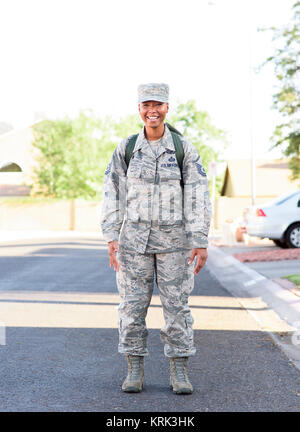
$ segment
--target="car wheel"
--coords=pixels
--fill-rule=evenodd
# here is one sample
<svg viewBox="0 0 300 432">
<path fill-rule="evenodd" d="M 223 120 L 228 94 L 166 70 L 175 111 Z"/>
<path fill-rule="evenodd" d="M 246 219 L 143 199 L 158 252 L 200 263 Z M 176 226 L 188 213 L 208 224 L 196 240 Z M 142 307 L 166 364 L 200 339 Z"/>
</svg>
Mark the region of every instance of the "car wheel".
<svg viewBox="0 0 300 432">
<path fill-rule="evenodd" d="M 276 246 L 283 248 L 288 248 L 288 245 L 284 242 L 280 240 L 276 239 L 273 239 L 273 243 L 274 242 Z"/>
<path fill-rule="evenodd" d="M 286 242 L 290 248 L 300 248 L 300 223 L 297 223 L 288 228 L 285 235 Z"/>
</svg>

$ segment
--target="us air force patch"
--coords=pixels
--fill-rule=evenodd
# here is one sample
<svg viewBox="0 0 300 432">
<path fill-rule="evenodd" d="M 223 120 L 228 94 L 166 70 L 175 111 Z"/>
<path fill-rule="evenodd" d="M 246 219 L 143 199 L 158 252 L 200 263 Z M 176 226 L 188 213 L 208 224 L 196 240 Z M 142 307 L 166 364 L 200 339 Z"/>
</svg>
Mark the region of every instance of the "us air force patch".
<svg viewBox="0 0 300 432">
<path fill-rule="evenodd" d="M 207 176 L 207 175 L 202 165 L 198 163 L 195 163 L 198 171 L 202 176 Z"/>
</svg>

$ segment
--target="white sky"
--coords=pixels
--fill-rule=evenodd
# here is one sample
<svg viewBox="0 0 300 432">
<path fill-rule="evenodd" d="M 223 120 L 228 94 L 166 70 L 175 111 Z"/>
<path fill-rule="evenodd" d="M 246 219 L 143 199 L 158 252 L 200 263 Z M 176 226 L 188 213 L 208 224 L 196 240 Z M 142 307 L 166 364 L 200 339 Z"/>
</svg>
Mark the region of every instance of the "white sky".
<svg viewBox="0 0 300 432">
<path fill-rule="evenodd" d="M 230 146 L 224 157 L 250 157 L 250 130 L 252 125 L 254 147 L 257 157 L 275 157 L 280 155 L 279 151 L 267 154 L 270 144 L 269 139 L 279 116 L 271 107 L 276 83 L 272 66 L 268 65 L 258 74 L 252 72 L 252 122 L 250 122 L 250 52 L 249 33 L 251 37 L 252 66 L 256 67 L 273 53 L 272 32 L 255 32 L 258 27 L 280 26 L 291 21 L 293 0 L 165 0 L 153 0 L 149 2 L 131 0 L 0 0 L 0 121 L 10 122 L 16 128 L 33 123 L 35 112 L 42 112 L 51 117 L 75 114 L 79 109 L 91 108 L 100 115 L 112 114 L 117 116 L 137 112 L 137 85 L 144 82 L 167 82 L 170 86 L 170 105 L 192 98 L 196 99 L 198 107 L 209 112 L 215 125 L 227 130 Z"/>
</svg>

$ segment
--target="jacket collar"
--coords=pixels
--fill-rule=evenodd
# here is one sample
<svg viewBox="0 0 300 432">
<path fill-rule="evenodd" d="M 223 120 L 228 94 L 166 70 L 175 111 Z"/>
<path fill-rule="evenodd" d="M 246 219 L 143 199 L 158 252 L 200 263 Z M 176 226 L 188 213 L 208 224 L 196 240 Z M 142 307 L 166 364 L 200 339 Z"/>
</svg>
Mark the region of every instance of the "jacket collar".
<svg viewBox="0 0 300 432">
<path fill-rule="evenodd" d="M 172 136 L 167 126 L 165 125 L 164 135 L 162 137 L 157 154 L 157 158 L 158 157 L 168 149 L 168 150 L 175 151 L 175 149 Z M 138 136 L 133 152 L 134 153 L 139 150 L 142 149 L 143 152 L 152 155 L 153 158 L 154 156 L 151 149 L 147 139 L 145 136 L 145 127 L 143 127 Z"/>
</svg>

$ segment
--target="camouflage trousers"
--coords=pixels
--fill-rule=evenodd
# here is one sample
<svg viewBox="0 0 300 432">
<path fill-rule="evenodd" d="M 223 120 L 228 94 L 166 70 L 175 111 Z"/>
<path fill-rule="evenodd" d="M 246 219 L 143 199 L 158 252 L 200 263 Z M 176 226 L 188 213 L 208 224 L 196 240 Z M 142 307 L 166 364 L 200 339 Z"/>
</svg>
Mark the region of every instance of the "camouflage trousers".
<svg viewBox="0 0 300 432">
<path fill-rule="evenodd" d="M 164 352 L 166 357 L 181 357 L 194 355 L 196 351 L 193 338 L 193 320 L 188 303 L 188 298 L 194 286 L 193 264 L 188 265 L 190 251 L 184 250 L 175 252 L 152 254 L 142 254 L 119 247 L 118 257 L 119 267 L 117 274 L 117 283 L 121 301 L 119 308 L 119 341 L 118 352 L 127 354 L 144 356 L 148 354 L 147 345 L 148 332 L 145 320 L 153 291 L 155 277 L 163 309 L 165 324 L 159 333 L 164 345 Z"/>
</svg>

